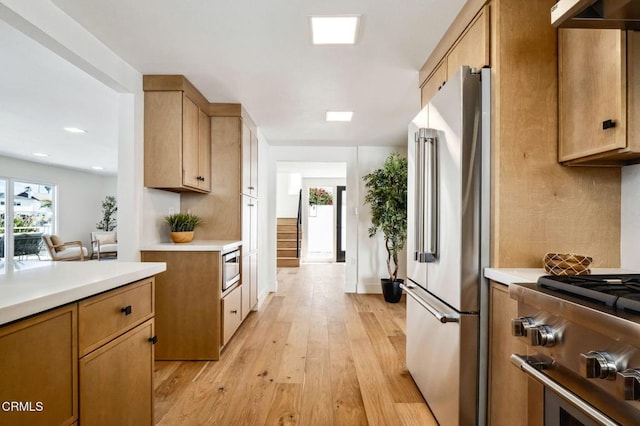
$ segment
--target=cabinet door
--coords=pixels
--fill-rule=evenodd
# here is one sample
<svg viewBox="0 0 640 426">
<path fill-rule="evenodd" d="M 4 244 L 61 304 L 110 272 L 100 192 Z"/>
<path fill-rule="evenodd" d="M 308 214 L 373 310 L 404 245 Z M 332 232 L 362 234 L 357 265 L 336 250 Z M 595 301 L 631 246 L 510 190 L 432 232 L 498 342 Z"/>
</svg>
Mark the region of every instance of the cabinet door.
<svg viewBox="0 0 640 426">
<path fill-rule="evenodd" d="M 255 188 L 252 186 L 251 177 L 251 143 L 252 133 L 250 128 L 243 120 L 242 125 L 242 139 L 241 143 L 242 159 L 241 169 L 242 171 L 242 193 L 248 195 L 254 196 L 254 192 Z"/>
<path fill-rule="evenodd" d="M 249 304 L 251 309 L 255 307 L 258 302 L 258 280 L 257 282 L 258 275 L 257 271 L 258 263 L 258 253 L 252 253 L 249 257 L 250 266 L 249 264 L 250 273 L 250 283 L 249 290 L 250 288 Z"/>
<path fill-rule="evenodd" d="M 251 310 L 252 306 L 251 301 L 251 264 L 250 259 L 251 255 L 247 255 L 242 257 L 242 268 L 241 272 L 242 282 L 242 307 L 241 305 L 242 321 L 246 318 Z"/>
<path fill-rule="evenodd" d="M 257 234 L 258 233 L 257 226 L 258 222 L 257 213 L 258 200 L 249 196 L 243 195 L 242 198 L 242 235 L 243 251 L 245 255 L 256 251 L 258 243 Z"/>
<path fill-rule="evenodd" d="M 183 95 L 183 137 L 182 141 L 183 161 L 183 184 L 191 187 L 198 188 L 200 182 L 198 150 L 199 148 L 199 110 L 197 105 L 187 97 Z"/>
<path fill-rule="evenodd" d="M 68 306 L 24 320 L 0 328 L 0 396 L 0 401 L 3 405 L 0 411 L 0 424 L 5 425 L 27 426 L 38 425 L 70 425 L 77 419 L 77 315 L 76 304 Z M 23 410 L 5 409 L 7 403 L 21 403 Z"/>
<path fill-rule="evenodd" d="M 201 178 L 199 182 L 199 188 L 205 191 L 211 191 L 211 127 L 210 118 L 201 110 L 199 110 L 198 131 L 199 129 L 198 158 L 198 174 Z"/>
<path fill-rule="evenodd" d="M 624 31 L 617 30 L 585 29 L 560 29 L 559 35 L 559 161 L 565 161 L 626 147 L 626 35 Z M 616 124 L 613 128 L 606 124 L 609 119 Z"/>
<path fill-rule="evenodd" d="M 447 81 L 458 71 L 461 66 L 466 65 L 479 70 L 484 66 L 489 65 L 489 31 L 490 27 L 489 16 L 489 9 L 485 6 L 450 50 L 447 56 Z"/>
<path fill-rule="evenodd" d="M 80 362 L 80 424 L 96 426 L 129 425 L 133 426 L 144 425 L 152 425 L 153 419 L 152 403 L 153 399 L 153 344 L 148 340 L 154 336 L 153 318 L 82 358 Z"/>
<path fill-rule="evenodd" d="M 421 107 L 424 107 L 429 101 L 440 89 L 445 83 L 447 79 L 447 66 L 444 58 L 436 67 L 425 83 L 421 89 Z"/>
<path fill-rule="evenodd" d="M 511 320 L 517 317 L 517 302 L 509 298 L 507 286 L 491 282 L 490 321 L 490 368 L 489 391 L 489 425 L 527 426 L 527 391 L 527 376 L 510 363 L 510 355 L 514 353 L 526 354 L 526 345 L 511 335 Z"/>
<path fill-rule="evenodd" d="M 258 197 L 258 141 L 256 132 L 251 132 L 250 149 L 250 153 L 251 157 L 250 162 L 250 183 L 251 193 L 254 197 Z"/>
</svg>

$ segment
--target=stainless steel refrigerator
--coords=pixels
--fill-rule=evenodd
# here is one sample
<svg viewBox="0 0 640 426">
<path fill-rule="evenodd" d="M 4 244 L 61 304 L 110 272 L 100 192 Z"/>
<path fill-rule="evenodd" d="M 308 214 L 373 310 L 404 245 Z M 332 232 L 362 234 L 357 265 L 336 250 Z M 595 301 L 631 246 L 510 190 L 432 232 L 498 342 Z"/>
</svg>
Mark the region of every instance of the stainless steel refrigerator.
<svg viewBox="0 0 640 426">
<path fill-rule="evenodd" d="M 409 174 L 408 189 L 407 282 L 404 289 L 407 294 L 407 367 L 439 423 L 444 426 L 484 424 L 486 402 L 487 288 L 482 276 L 482 267 L 488 266 L 489 216 L 489 154 L 490 69 L 484 69 L 478 73 L 462 66 L 409 125 L 408 144 Z"/>
</svg>

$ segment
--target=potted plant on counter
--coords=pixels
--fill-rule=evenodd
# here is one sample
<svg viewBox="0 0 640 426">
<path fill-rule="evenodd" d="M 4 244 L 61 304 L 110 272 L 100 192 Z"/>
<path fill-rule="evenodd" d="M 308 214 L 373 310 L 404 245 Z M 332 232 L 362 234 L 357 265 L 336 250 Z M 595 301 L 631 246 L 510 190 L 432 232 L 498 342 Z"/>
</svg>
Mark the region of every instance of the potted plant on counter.
<svg viewBox="0 0 640 426">
<path fill-rule="evenodd" d="M 382 167 L 363 177 L 367 190 L 364 200 L 371 208 L 371 221 L 372 225 L 368 230 L 370 239 L 379 231 L 383 233 L 387 255 L 386 261 L 389 278 L 381 279 L 383 294 L 386 301 L 392 303 L 396 303 L 401 299 L 402 291 L 400 284 L 404 281 L 398 278 L 398 256 L 403 247 L 406 240 L 407 228 L 407 159 L 394 152 L 385 161 Z"/>
<path fill-rule="evenodd" d="M 199 217 L 190 213 L 176 213 L 165 217 L 165 221 L 169 225 L 171 233 L 171 240 L 175 243 L 184 243 L 192 241 L 194 237 L 194 229 L 201 221 Z"/>
</svg>

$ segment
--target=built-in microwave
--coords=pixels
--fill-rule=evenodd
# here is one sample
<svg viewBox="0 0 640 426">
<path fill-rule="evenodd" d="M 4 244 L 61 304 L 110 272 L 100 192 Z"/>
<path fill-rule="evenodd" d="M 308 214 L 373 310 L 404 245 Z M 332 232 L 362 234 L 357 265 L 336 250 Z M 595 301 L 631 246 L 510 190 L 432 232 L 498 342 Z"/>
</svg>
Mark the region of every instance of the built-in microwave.
<svg viewBox="0 0 640 426">
<path fill-rule="evenodd" d="M 240 250 L 236 250 L 229 252 L 222 255 L 222 290 L 223 292 L 228 289 L 240 280 Z"/>
</svg>

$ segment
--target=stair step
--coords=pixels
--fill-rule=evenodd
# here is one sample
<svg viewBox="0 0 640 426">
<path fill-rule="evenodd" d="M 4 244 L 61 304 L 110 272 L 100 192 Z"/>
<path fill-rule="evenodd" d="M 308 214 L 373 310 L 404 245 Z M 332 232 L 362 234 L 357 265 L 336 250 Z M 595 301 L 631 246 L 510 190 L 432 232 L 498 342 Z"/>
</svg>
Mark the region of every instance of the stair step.
<svg viewBox="0 0 640 426">
<path fill-rule="evenodd" d="M 279 224 L 277 227 L 277 232 L 296 232 L 297 228 L 295 224 L 291 225 L 283 225 Z"/>
<path fill-rule="evenodd" d="M 291 248 L 295 249 L 296 247 L 296 240 L 282 240 L 282 239 L 277 241 L 277 248 L 280 249 L 284 249 Z M 299 243 L 299 247 L 302 247 L 302 243 L 300 241 Z"/>
<path fill-rule="evenodd" d="M 296 258 L 278 257 L 277 260 L 277 267 L 299 267 L 300 265 L 300 259 Z"/>
<path fill-rule="evenodd" d="M 278 248 L 277 251 L 277 257 L 280 258 L 290 257 L 291 258 L 295 258 L 297 253 L 297 249 L 295 247 L 291 248 Z"/>
<path fill-rule="evenodd" d="M 277 218 L 277 224 L 280 225 L 295 225 L 297 220 L 298 219 L 294 217 L 292 218 Z"/>
<path fill-rule="evenodd" d="M 295 231 L 293 232 L 277 232 L 277 239 L 280 240 L 294 240 L 295 242 L 296 237 L 296 233 Z"/>
</svg>

